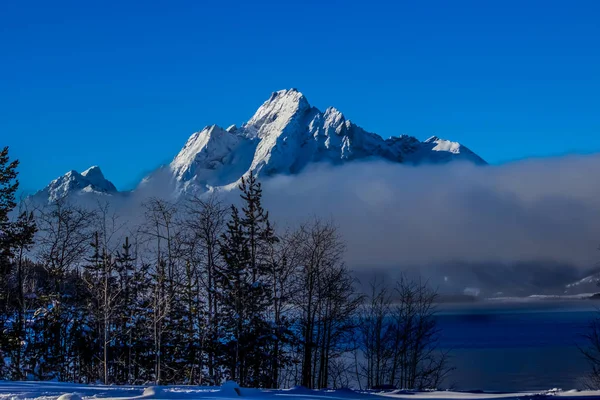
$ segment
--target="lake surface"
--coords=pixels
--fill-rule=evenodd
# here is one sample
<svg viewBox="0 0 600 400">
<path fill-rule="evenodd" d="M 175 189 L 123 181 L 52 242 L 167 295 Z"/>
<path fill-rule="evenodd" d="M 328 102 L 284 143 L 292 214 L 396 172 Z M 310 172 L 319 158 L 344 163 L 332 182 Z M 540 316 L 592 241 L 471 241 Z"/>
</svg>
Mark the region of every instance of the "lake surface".
<svg viewBox="0 0 600 400">
<path fill-rule="evenodd" d="M 458 305 L 439 305 L 437 319 L 442 332 L 442 348 L 451 349 L 452 363 L 456 368 L 448 378 L 458 390 L 470 390 L 479 389 L 497 391 L 541 390 L 559 388 L 566 390 L 583 387 L 583 379 L 590 368 L 576 346 L 586 346 L 586 341 L 580 336 L 588 331 L 590 322 L 600 315 L 597 310 L 600 305 L 598 301 L 584 300 L 561 302 L 541 300 L 524 303 L 510 302 L 506 303 L 486 302 Z"/>
</svg>

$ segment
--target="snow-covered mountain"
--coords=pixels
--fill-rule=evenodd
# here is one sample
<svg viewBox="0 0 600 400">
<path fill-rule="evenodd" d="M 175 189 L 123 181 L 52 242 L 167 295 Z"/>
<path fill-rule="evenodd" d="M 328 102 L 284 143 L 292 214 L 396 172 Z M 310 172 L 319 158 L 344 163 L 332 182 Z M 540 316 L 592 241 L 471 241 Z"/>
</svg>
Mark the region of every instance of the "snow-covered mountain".
<svg viewBox="0 0 600 400">
<path fill-rule="evenodd" d="M 45 202 L 52 202 L 64 197 L 74 195 L 112 195 L 118 193 L 117 189 L 111 182 L 106 179 L 98 166 L 93 166 L 81 173 L 74 170 L 69 171 L 64 175 L 54 180 L 42 190 L 34 194 L 33 198 Z"/>
<path fill-rule="evenodd" d="M 483 165 L 485 161 L 460 143 L 444 140 L 434 136 L 423 142 L 406 135 L 384 139 L 380 136 L 366 131 L 349 120 L 337 109 L 330 107 L 323 112 L 310 105 L 304 95 L 296 89 L 276 91 L 260 107 L 251 119 L 239 128 L 233 125 L 226 129 L 213 125 L 193 134 L 184 147 L 167 168 L 172 172 L 178 191 L 201 191 L 217 187 L 226 187 L 237 182 L 242 176 L 252 171 L 259 176 L 270 176 L 278 174 L 296 174 L 311 164 L 321 162 L 340 164 L 356 160 L 377 159 L 400 163 L 422 164 L 427 163 L 443 163 L 455 160 L 461 160 Z"/>
<path fill-rule="evenodd" d="M 460 160 L 482 165 L 487 163 L 462 144 L 434 137 L 422 142 L 413 137 L 405 135 L 384 139 L 380 136 L 366 131 L 349 120 L 337 109 L 330 107 L 323 112 L 310 105 L 304 95 L 296 89 L 276 91 L 259 108 L 250 120 L 239 127 L 232 125 L 226 129 L 215 125 L 211 125 L 191 135 L 183 148 L 170 164 L 159 169 L 145 179 L 136 190 L 153 187 L 163 193 L 172 191 L 175 196 L 189 192 L 201 193 L 207 190 L 234 187 L 241 177 L 252 172 L 262 177 L 280 174 L 296 174 L 311 164 L 318 163 L 341 164 L 358 160 L 370 159 L 409 164 L 442 163 Z M 50 183 L 46 188 L 34 195 L 39 198 L 44 197 L 51 201 L 66 195 L 92 193 L 105 195 L 118 193 L 114 185 L 105 179 L 98 167 L 93 167 L 81 174 L 71 171 Z"/>
<path fill-rule="evenodd" d="M 573 281 L 565 286 L 565 294 L 593 293 L 600 293 L 600 273 L 597 267 L 592 270 L 593 271 L 588 271 L 589 275 L 586 272 L 586 276 L 576 281 Z"/>
</svg>

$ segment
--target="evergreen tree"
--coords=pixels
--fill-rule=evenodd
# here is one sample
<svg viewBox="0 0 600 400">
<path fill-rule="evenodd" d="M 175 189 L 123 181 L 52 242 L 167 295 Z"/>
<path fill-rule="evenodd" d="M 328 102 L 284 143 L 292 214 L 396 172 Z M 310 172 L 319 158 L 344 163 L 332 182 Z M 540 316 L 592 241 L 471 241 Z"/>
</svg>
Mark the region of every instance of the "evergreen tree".
<svg viewBox="0 0 600 400">
<path fill-rule="evenodd" d="M 149 297 L 148 290 L 151 284 L 147 265 L 138 263 L 128 236 L 126 237 L 121 251 L 117 253 L 115 261 L 119 279 L 121 298 L 115 309 L 114 359 L 116 362 L 114 378 L 117 383 L 138 383 L 152 380 L 152 360 L 151 355 L 153 350 L 152 339 L 147 328 L 148 324 Z"/>
<path fill-rule="evenodd" d="M 16 206 L 16 192 L 19 186 L 17 168 L 19 164 L 18 160 L 10 161 L 7 146 L 0 151 L 0 330 L 3 334 L 0 340 L 0 360 L 10 360 L 9 365 L 0 365 L 0 377 L 9 377 L 13 379 L 22 379 L 22 361 L 24 349 L 25 315 L 23 289 L 23 280 L 26 252 L 30 250 L 37 229 L 32 213 L 21 211 L 15 221 L 10 218 Z"/>
<path fill-rule="evenodd" d="M 115 260 L 115 268 L 119 276 L 119 288 L 121 295 L 121 301 L 117 304 L 115 312 L 115 332 L 114 334 L 115 360 L 118 360 L 117 367 L 113 376 L 115 382 L 120 383 L 128 382 L 132 379 L 133 351 L 132 352 L 133 332 L 131 328 L 135 310 L 135 304 L 137 291 L 135 286 L 136 282 L 134 276 L 137 272 L 135 268 L 135 259 L 131 253 L 131 246 L 128 236 L 122 246 L 122 251 L 117 253 Z"/>
<path fill-rule="evenodd" d="M 114 364 L 111 355 L 113 351 L 114 343 L 112 335 L 115 331 L 114 321 L 114 317 L 118 304 L 121 299 L 121 289 L 118 284 L 119 275 L 117 273 L 116 265 L 115 261 L 108 251 L 100 241 L 100 234 L 95 232 L 93 241 L 91 244 L 93 254 L 85 268 L 84 279 L 87 284 L 91 299 L 90 304 L 89 315 L 95 316 L 95 325 L 98 336 L 98 340 L 102 353 L 102 369 L 101 373 L 102 379 L 105 384 L 109 384 L 109 375 L 113 375 Z"/>
<path fill-rule="evenodd" d="M 32 212 L 22 211 L 13 225 L 11 230 L 13 253 L 13 263 L 16 268 L 16 277 L 15 281 L 17 298 L 15 303 L 16 311 L 16 316 L 11 333 L 14 341 L 14 345 L 11 354 L 11 369 L 12 367 L 11 379 L 24 379 L 22 362 L 25 348 L 24 344 L 26 337 L 25 317 L 27 312 L 24 293 L 24 279 L 26 272 L 25 270 L 28 264 L 26 258 L 26 253 L 31 250 L 34 243 L 34 238 L 37 228 Z"/>
<path fill-rule="evenodd" d="M 268 220 L 268 213 L 262 208 L 262 190 L 254 175 L 250 174 L 249 179 L 243 179 L 239 187 L 244 204 L 241 217 L 238 208 L 232 205 L 231 217 L 221 241 L 221 253 L 225 265 L 218 271 L 217 276 L 221 291 L 220 295 L 225 330 L 227 334 L 226 348 L 228 355 L 230 377 L 244 385 L 262 387 L 272 387 L 272 352 L 275 330 L 273 322 L 269 320 L 272 303 L 272 289 L 270 271 L 270 250 L 278 240 Z"/>
<path fill-rule="evenodd" d="M 8 153 L 8 147 L 5 147 L 0 153 L 0 332 L 6 331 L 10 320 L 11 300 L 12 300 L 9 279 L 9 275 L 13 266 L 12 253 L 14 243 L 14 239 L 12 235 L 12 226 L 9 215 L 16 206 L 15 199 L 15 194 L 18 188 L 17 173 L 16 169 L 18 165 L 17 159 L 11 162 Z M 14 346 L 14 342 L 9 336 L 1 335 L 0 340 L 0 378 L 7 378 L 8 370 L 8 366 L 4 362 L 10 351 Z"/>
<path fill-rule="evenodd" d="M 16 206 L 15 196 L 18 189 L 19 183 L 17 179 L 17 172 L 18 160 L 9 161 L 8 147 L 4 147 L 0 154 L 0 273 L 3 279 L 9 273 L 10 269 L 10 259 L 12 255 L 13 239 L 11 235 L 12 227 L 10 220 L 10 214 Z"/>
<path fill-rule="evenodd" d="M 236 380 L 241 384 L 245 383 L 247 370 L 246 359 L 246 354 L 249 350 L 248 345 L 245 341 L 247 335 L 248 320 L 249 294 L 252 288 L 250 264 L 250 255 L 239 216 L 239 212 L 236 206 L 231 206 L 231 219 L 227 224 L 226 232 L 221 237 L 221 254 L 224 260 L 224 265 L 216 271 L 216 279 L 220 288 L 219 297 L 223 322 L 223 331 L 225 335 L 223 361 L 228 371 L 230 379 Z"/>
<path fill-rule="evenodd" d="M 252 171 L 246 180 L 243 176 L 239 187 L 241 192 L 240 196 L 244 203 L 242 209 L 243 214 L 240 220 L 240 223 L 244 230 L 249 250 L 250 264 L 253 283 L 264 279 L 269 273 L 269 258 L 271 251 L 273 245 L 279 241 L 270 222 L 268 212 L 262 207 L 262 188 Z"/>
<path fill-rule="evenodd" d="M 177 352 L 181 361 L 181 371 L 186 378 L 185 382 L 188 384 L 199 384 L 202 379 L 202 371 L 204 364 L 203 346 L 205 342 L 205 336 L 206 330 L 204 314 L 204 302 L 199 290 L 200 282 L 200 278 L 198 272 L 190 262 L 186 262 L 183 277 L 180 300 L 181 315 L 179 317 L 179 326 L 180 336 L 178 344 Z"/>
</svg>

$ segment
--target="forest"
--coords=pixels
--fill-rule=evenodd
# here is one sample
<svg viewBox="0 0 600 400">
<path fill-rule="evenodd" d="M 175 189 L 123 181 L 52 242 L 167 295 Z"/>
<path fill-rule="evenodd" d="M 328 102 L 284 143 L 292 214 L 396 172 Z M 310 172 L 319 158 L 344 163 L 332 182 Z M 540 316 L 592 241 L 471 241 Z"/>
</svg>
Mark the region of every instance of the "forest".
<svg viewBox="0 0 600 400">
<path fill-rule="evenodd" d="M 142 206 L 144 217 L 134 223 L 112 209 L 109 202 L 86 208 L 67 198 L 41 206 L 18 200 L 18 160 L 11 160 L 7 147 L 0 154 L 0 380 L 51 380 L 80 383 L 217 385 L 231 379 L 246 387 L 369 388 L 439 388 L 449 370 L 448 353 L 438 347 L 440 333 L 434 318 L 436 293 L 424 281 L 403 278 L 392 284 L 377 276 L 361 285 L 344 262 L 345 243 L 333 221 L 312 217 L 297 226 L 282 230 L 274 225 L 263 205 L 261 182 L 251 174 L 240 181 L 238 206 L 226 204 L 216 195 L 190 196 L 178 201 L 149 197 Z"/>
</svg>

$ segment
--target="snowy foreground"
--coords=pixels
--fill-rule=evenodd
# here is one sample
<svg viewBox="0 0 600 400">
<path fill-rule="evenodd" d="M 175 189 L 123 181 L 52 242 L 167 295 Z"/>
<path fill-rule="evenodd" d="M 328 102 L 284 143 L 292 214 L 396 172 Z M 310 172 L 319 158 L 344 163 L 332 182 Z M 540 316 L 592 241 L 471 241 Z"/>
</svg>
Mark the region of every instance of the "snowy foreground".
<svg viewBox="0 0 600 400">
<path fill-rule="evenodd" d="M 313 400 L 346 400 L 359 399 L 364 400 L 411 399 L 540 399 L 552 397 L 586 399 L 600 399 L 600 391 L 563 391 L 551 390 L 544 392 L 490 393 L 455 392 L 443 391 L 419 392 L 400 391 L 386 392 L 359 392 L 347 389 L 335 390 L 310 390 L 302 388 L 297 388 L 286 390 L 266 390 L 239 388 L 235 383 L 228 383 L 221 387 L 180 386 L 158 387 L 130 386 L 111 386 L 70 384 L 51 382 L 5 382 L 0 382 L 0 400 L 17 400 L 26 399 L 49 400 L 122 399 L 155 399 L 178 400 L 211 399 L 237 399 L 241 397 L 252 398 L 259 400 L 284 400 L 288 398 Z"/>
</svg>

